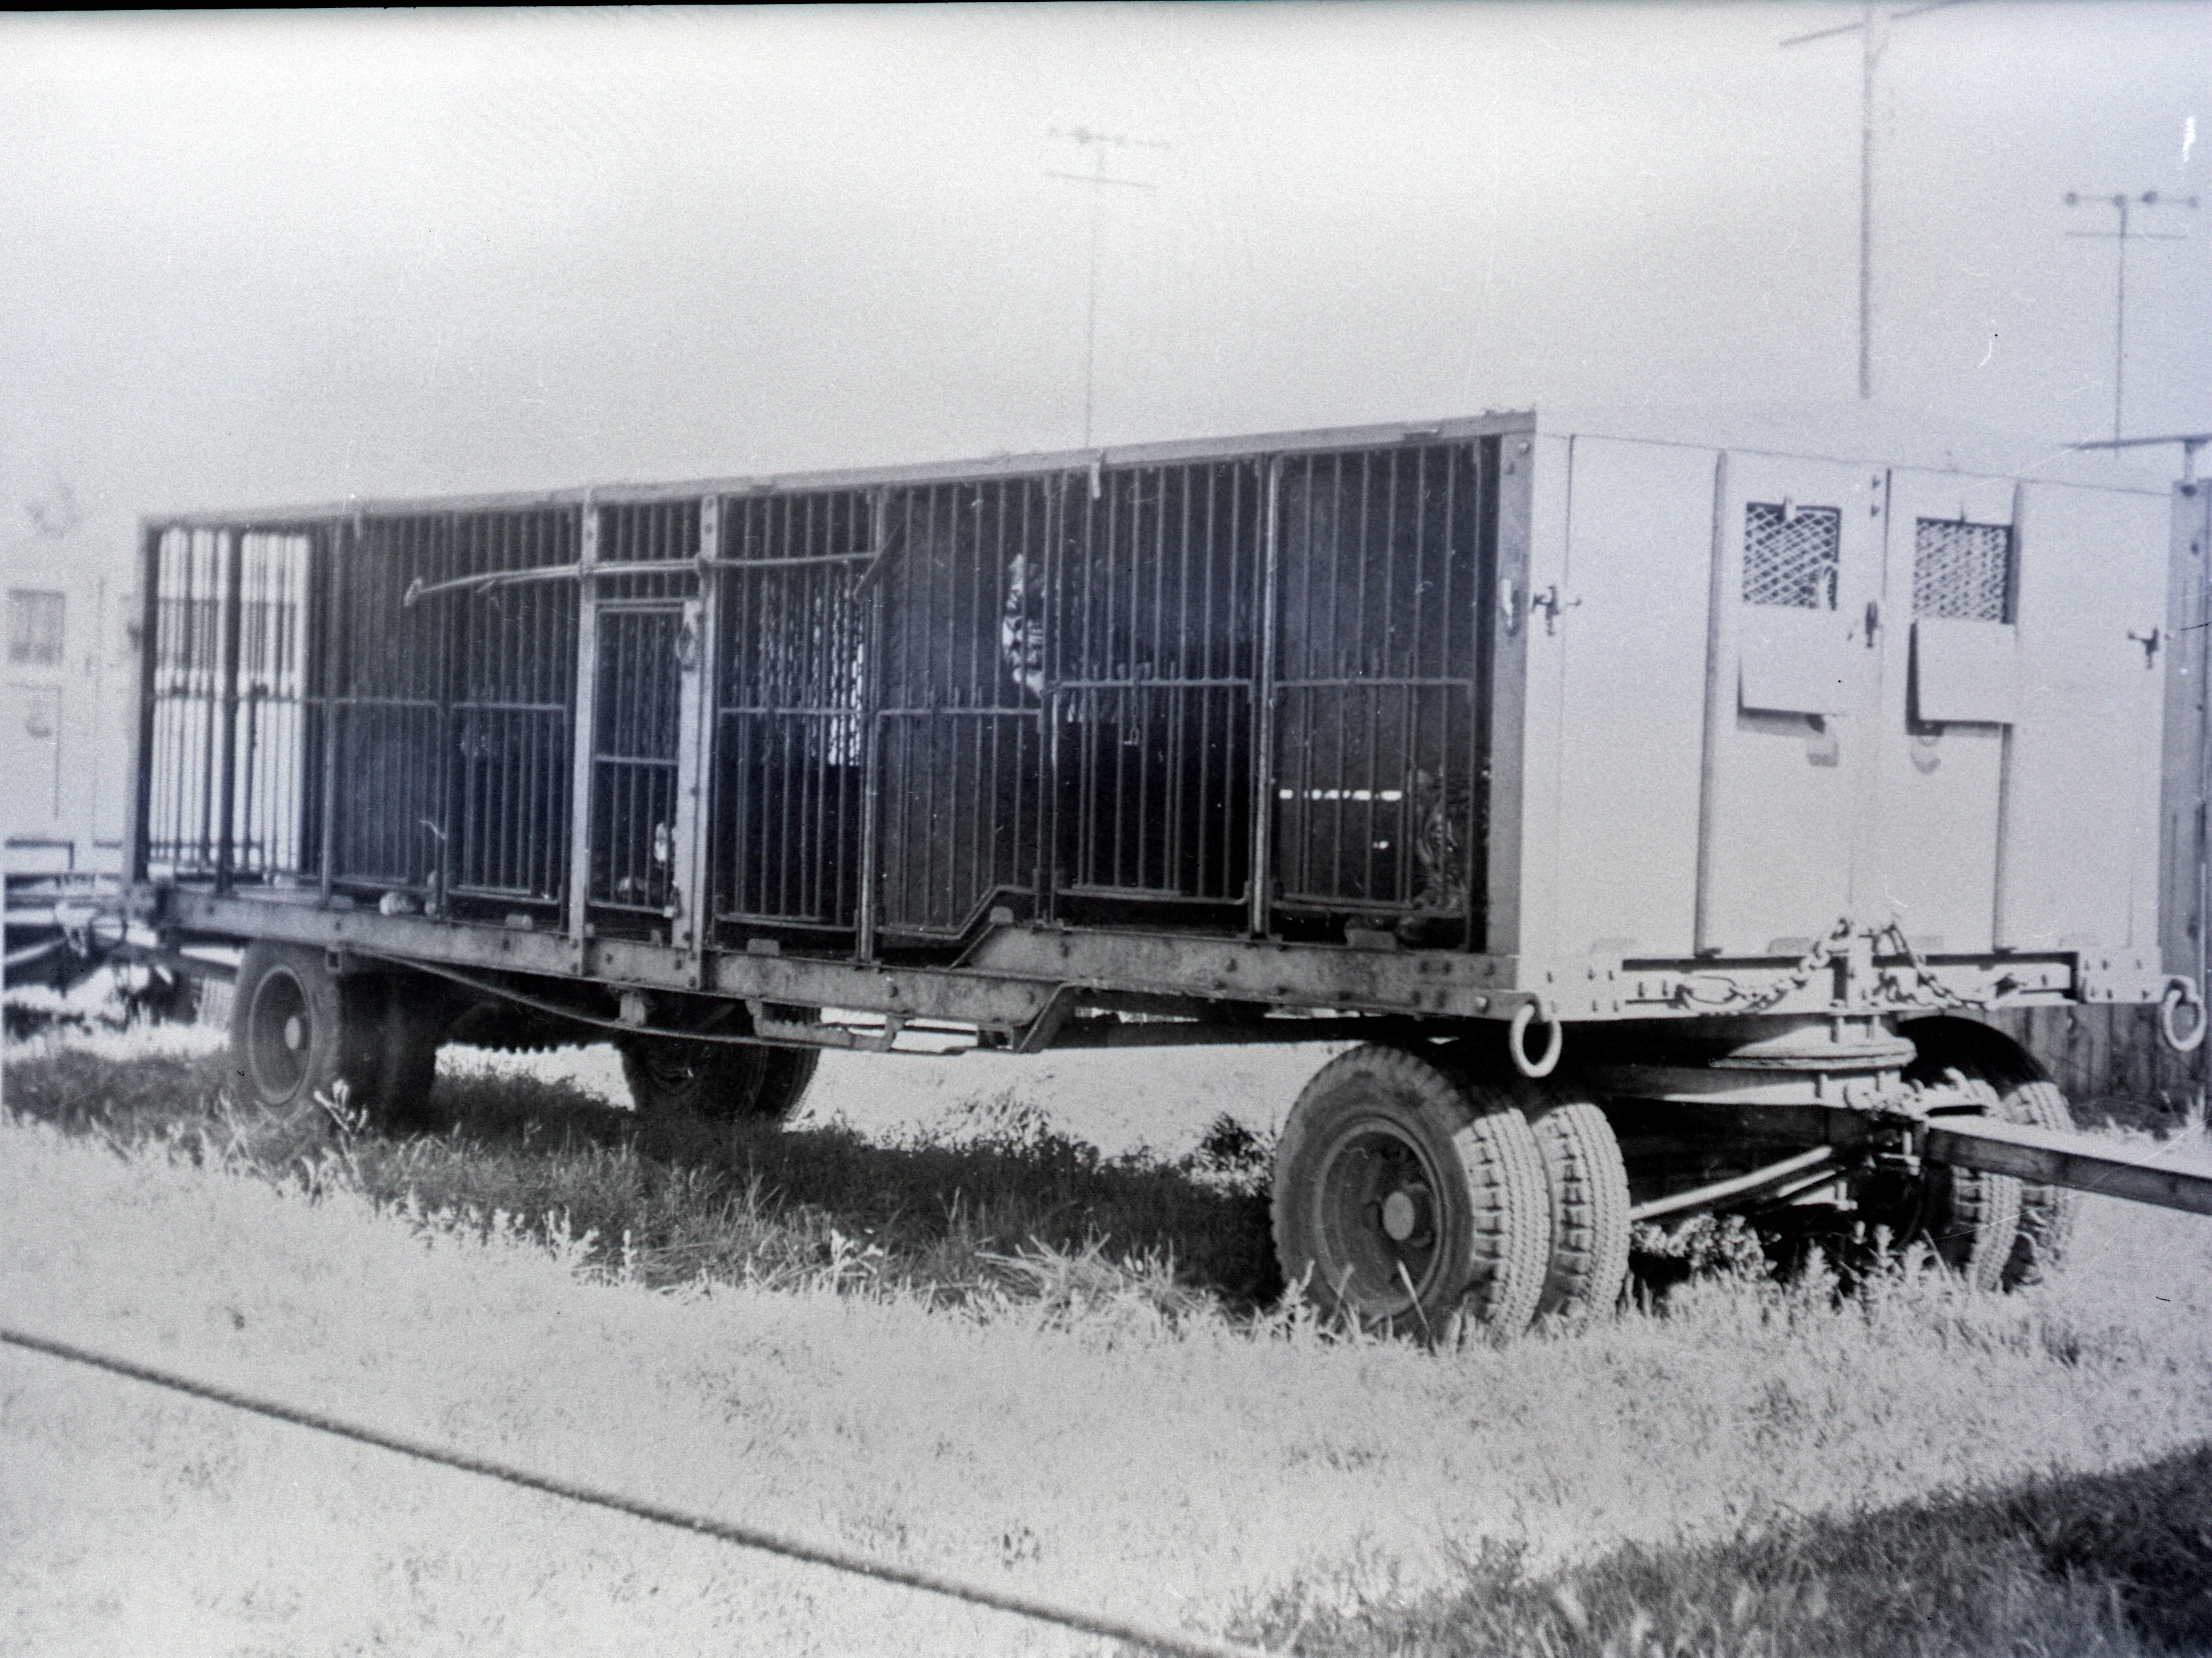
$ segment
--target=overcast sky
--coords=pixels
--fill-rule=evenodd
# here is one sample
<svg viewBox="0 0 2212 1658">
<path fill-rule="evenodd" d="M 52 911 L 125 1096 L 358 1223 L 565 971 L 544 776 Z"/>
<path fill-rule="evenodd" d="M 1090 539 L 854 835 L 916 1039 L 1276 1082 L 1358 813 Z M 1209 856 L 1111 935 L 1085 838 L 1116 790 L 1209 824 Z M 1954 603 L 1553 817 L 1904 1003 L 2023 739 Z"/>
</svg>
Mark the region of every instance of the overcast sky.
<svg viewBox="0 0 2212 1658">
<path fill-rule="evenodd" d="M 1093 164 L 1060 131 L 1087 126 L 1168 146 L 1112 149 L 1111 173 L 1157 186 L 1102 193 L 1096 440 L 1107 443 L 1567 403 L 1848 398 L 1854 393 L 1860 55 L 1855 35 L 1784 51 L 1782 39 L 1859 15 L 1855 6 L 1243 6 L 14 20 L 0 25 L 0 537 L 66 483 L 104 556 L 142 511 L 859 465 L 1073 446 L 1081 439 L 1090 187 L 1050 176 Z M 1881 66 L 1876 189 L 1876 391 L 1883 398 L 2051 439 L 2100 435 L 2111 424 L 2114 244 L 2066 234 L 2115 228 L 2111 209 L 2066 209 L 2066 191 L 2212 192 L 2212 6 L 1962 3 L 1899 23 Z M 2128 426 L 2135 430 L 2212 429 L 2212 205 L 2136 219 L 2191 239 L 2130 245 Z"/>
</svg>

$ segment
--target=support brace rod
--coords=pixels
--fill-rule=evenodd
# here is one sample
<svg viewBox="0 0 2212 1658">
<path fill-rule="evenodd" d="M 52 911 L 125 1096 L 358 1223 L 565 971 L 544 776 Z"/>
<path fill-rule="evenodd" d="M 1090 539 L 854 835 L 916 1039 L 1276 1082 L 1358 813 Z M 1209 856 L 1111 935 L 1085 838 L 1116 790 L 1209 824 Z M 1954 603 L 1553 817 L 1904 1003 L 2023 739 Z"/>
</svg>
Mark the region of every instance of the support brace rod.
<svg viewBox="0 0 2212 1658">
<path fill-rule="evenodd" d="M 1764 1193 L 1801 1174 L 1815 1169 L 1834 1158 L 1835 1147 L 1821 1145 L 1759 1169 L 1699 1187 L 1668 1195 L 1632 1207 L 1630 1212 L 1632 1221 L 1644 1221 L 1692 1210 L 1707 1208 L 1739 1198 Z"/>
</svg>

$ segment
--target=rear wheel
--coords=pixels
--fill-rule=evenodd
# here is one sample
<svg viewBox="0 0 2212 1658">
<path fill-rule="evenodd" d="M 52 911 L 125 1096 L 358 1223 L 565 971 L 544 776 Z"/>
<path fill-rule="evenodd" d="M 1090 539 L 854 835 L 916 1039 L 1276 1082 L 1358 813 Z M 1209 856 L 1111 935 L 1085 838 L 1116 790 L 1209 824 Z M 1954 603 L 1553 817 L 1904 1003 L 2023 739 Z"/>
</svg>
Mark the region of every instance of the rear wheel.
<svg viewBox="0 0 2212 1658">
<path fill-rule="evenodd" d="M 1396 1048 L 1365 1046 L 1338 1057 L 1314 1077 L 1293 1108 L 1277 1151 L 1271 1204 L 1277 1251 L 1285 1277 L 1319 1304 L 1365 1327 L 1417 1330 L 1437 1339 L 1462 1315 L 1504 1335 L 1526 1327 L 1543 1292 L 1551 1229 L 1541 1154 L 1527 1119 L 1504 1093 L 1455 1077 L 1424 1055 Z"/>
<path fill-rule="evenodd" d="M 1973 1021 L 1936 1017 L 1905 1027 L 1922 1055 L 1906 1075 L 1914 1080 L 1931 1080 L 1954 1069 L 1987 1100 L 1987 1110 L 2002 1121 L 2070 1133 L 2076 1127 L 2065 1096 L 2032 1059 L 2001 1033 Z M 2006 1181 L 2017 1188 L 2017 1218 L 1995 1264 L 1993 1283 L 2008 1290 L 2035 1282 L 2061 1264 L 2071 1242 L 2079 1195 L 2069 1188 L 2034 1181 Z M 1978 1283 L 1989 1264 L 1985 1258 L 1976 1260 Z M 1951 1179 L 1995 1178 L 1952 1174 Z"/>
<path fill-rule="evenodd" d="M 1979 1290 L 2001 1289 L 2021 1221 L 2021 1182 L 2013 1177 L 1928 1163 L 1906 1190 L 1917 1212 L 1892 1228 L 1899 1236 L 1920 1236 L 1943 1261 Z M 1929 1076 L 1924 1061 L 1907 1070 L 1907 1079 L 1930 1083 L 1948 1081 L 1979 1102 L 1979 1114 L 1996 1115 L 1999 1097 L 1990 1085 L 1952 1066 Z"/>
<path fill-rule="evenodd" d="M 2021 1217 L 2021 1182 L 2014 1178 L 1972 1170 L 1930 1168 L 1923 1176 L 1926 1192 L 1923 1229 L 1939 1255 L 1978 1289 L 1993 1291 L 2004 1286 L 2006 1268 L 2017 1237 Z"/>
<path fill-rule="evenodd" d="M 706 1042 L 656 1036 L 629 1039 L 621 1048 L 624 1072 L 635 1108 L 644 1117 L 691 1116 L 715 1122 L 783 1121 L 796 1109 L 818 1066 L 819 1050 L 771 1047 L 746 1042 Z"/>
<path fill-rule="evenodd" d="M 1625 1164 L 1613 1127 L 1601 1108 L 1587 1101 L 1563 1100 L 1539 1107 L 1530 1113 L 1531 1126 L 1540 1153 L 1548 1190 L 1551 1225 L 1549 1265 L 1537 1315 L 1571 1319 L 1612 1311 L 1626 1286 L 1629 1264 L 1632 1206 Z"/>
<path fill-rule="evenodd" d="M 2061 1263 L 2070 1246 L 2079 1196 L 2069 1188 L 2042 1183 L 2020 1181 L 2019 1222 L 2012 1250 L 2002 1271 L 2002 1283 L 2008 1288 L 2034 1283 Z M 2000 1089 L 1996 1114 L 2002 1121 L 2059 1132 L 2072 1133 L 2077 1128 L 2064 1094 L 2053 1082 L 2039 1079 L 2024 1080 Z"/>
</svg>

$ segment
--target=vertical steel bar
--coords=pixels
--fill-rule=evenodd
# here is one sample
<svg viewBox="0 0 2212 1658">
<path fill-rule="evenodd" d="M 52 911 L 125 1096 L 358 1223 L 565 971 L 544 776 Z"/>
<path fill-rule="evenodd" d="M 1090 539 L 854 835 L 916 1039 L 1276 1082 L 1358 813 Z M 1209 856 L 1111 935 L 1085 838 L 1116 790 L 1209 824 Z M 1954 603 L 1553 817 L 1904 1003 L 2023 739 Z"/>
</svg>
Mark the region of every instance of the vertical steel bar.
<svg viewBox="0 0 2212 1658">
<path fill-rule="evenodd" d="M 592 841 L 595 832 L 592 807 L 595 770 L 599 607 L 591 568 L 599 562 L 600 512 L 587 495 L 581 507 L 578 561 L 580 568 L 574 683 L 571 692 L 573 753 L 568 807 L 570 823 L 570 854 L 565 899 L 567 932 L 580 944 L 587 937 Z"/>
<path fill-rule="evenodd" d="M 255 866 L 257 786 L 263 761 L 261 724 L 265 699 L 263 671 L 269 598 L 268 534 L 256 536 L 257 556 L 246 561 L 241 546 L 240 676 L 245 684 L 240 693 L 244 732 L 240 755 L 241 774 L 232 861 L 232 872 Z M 257 596 L 249 603 L 243 596 L 249 582 Z"/>
<path fill-rule="evenodd" d="M 711 495 L 699 502 L 696 562 L 697 596 L 691 601 L 693 639 L 679 711 L 679 742 L 676 805 L 678 829 L 674 895 L 678 911 L 671 944 L 696 953 L 713 941 L 707 826 L 715 806 L 712 781 L 713 732 L 722 671 L 719 640 L 720 577 L 709 562 L 720 556 L 720 501 Z"/>
<path fill-rule="evenodd" d="M 1360 896 L 1376 902 L 1376 793 L 1382 786 L 1382 685 L 1375 682 L 1389 679 L 1389 569 L 1399 555 L 1395 495 L 1398 481 L 1398 451 L 1392 451 L 1382 462 L 1382 557 L 1376 557 L 1373 545 L 1376 525 L 1376 456 L 1371 449 L 1360 455 L 1360 657 L 1354 671 L 1362 678 L 1375 675 L 1359 691 L 1367 707 L 1367 765 L 1362 776 L 1342 779 L 1368 797 L 1353 804 L 1365 808 L 1351 815 L 1360 829 Z M 1376 627 L 1373 604 L 1376 580 L 1382 584 L 1382 627 L 1374 646 L 1374 668 L 1370 668 L 1370 633 Z M 1337 789 L 1339 804 L 1352 789 Z M 1389 893 L 1392 901 L 1403 893 Z"/>
<path fill-rule="evenodd" d="M 1037 525 L 1034 540 L 1024 535 L 1024 552 L 1035 551 L 1027 575 L 1033 583 L 1040 631 L 1039 678 L 1034 738 L 1036 760 L 1036 792 L 1034 807 L 1033 878 L 1036 914 L 1048 920 L 1054 914 L 1059 800 L 1057 730 L 1065 722 L 1054 683 L 1067 616 L 1059 583 L 1062 576 L 1060 545 L 1063 537 L 1067 475 L 1050 474 L 1037 481 L 1024 499 L 1035 507 Z"/>
<path fill-rule="evenodd" d="M 1261 530 L 1260 591 L 1255 623 L 1260 655 L 1253 695 L 1252 788 L 1248 930 L 1255 938 L 1267 936 L 1269 927 L 1275 756 L 1277 623 L 1282 457 L 1274 455 L 1267 461 Z"/>
<path fill-rule="evenodd" d="M 1698 956 L 1718 952 L 1713 939 L 1714 887 L 1717 878 L 1714 856 L 1723 723 L 1729 719 L 1735 667 L 1723 668 L 1721 658 L 1730 632 L 1726 623 L 1729 594 L 1724 580 L 1730 564 L 1732 505 L 1728 451 L 1723 450 L 1717 458 L 1708 601 L 1707 644 L 1698 821 L 1697 867 L 1693 909 L 1693 949 Z"/>
<path fill-rule="evenodd" d="M 1451 823 L 1451 756 L 1443 730 L 1436 731 L 1436 744 L 1425 741 L 1429 714 L 1449 723 L 1449 689 L 1409 689 L 1405 699 L 1405 729 L 1413 775 L 1398 793 L 1398 808 L 1391 815 L 1391 846 L 1398 849 L 1398 868 L 1406 872 L 1401 880 L 1418 882 L 1418 847 L 1411 838 L 1418 829 L 1413 784 L 1426 767 L 1436 767 L 1436 809 Z M 1429 459 L 1442 454 L 1449 478 L 1449 449 L 1413 450 L 1413 500 L 1411 503 L 1411 535 L 1414 550 L 1407 575 L 1407 641 L 1403 671 L 1409 681 L 1431 677 L 1427 666 L 1427 613 L 1419 600 L 1429 565 Z M 1445 562 L 1451 559 L 1451 527 L 1446 522 L 1442 552 Z M 1398 595 L 1391 589 L 1391 616 L 1397 615 Z M 1380 816 L 1380 793 L 1376 798 L 1376 816 Z M 1443 667 L 1432 677 L 1444 677 Z"/>
<path fill-rule="evenodd" d="M 220 668 L 222 713 L 219 835 L 216 862 L 216 890 L 228 895 L 233 884 L 239 662 L 242 598 L 241 592 L 243 532 L 234 529 L 224 535 L 227 550 L 223 567 L 222 653 Z"/>
<path fill-rule="evenodd" d="M 325 701 L 320 831 L 321 837 L 319 901 L 327 907 L 333 896 L 337 870 L 337 779 L 349 708 L 349 687 L 343 676 L 347 671 L 346 631 L 350 616 L 352 584 L 358 580 L 362 527 L 357 514 L 350 520 L 332 525 L 325 546 L 323 612 L 325 619 L 320 672 Z"/>
<path fill-rule="evenodd" d="M 156 657 L 159 647 L 161 529 L 142 522 L 138 553 L 140 582 L 136 726 L 123 871 L 126 885 L 147 880 L 153 770 Z"/>
<path fill-rule="evenodd" d="M 457 828 L 454 797 L 457 769 L 456 679 L 462 670 L 460 641 L 465 613 L 463 603 L 444 605 L 436 635 L 436 708 L 434 725 L 436 749 L 433 781 L 436 828 L 430 835 L 425 853 L 434 860 L 428 871 L 426 912 L 439 918 L 447 914 L 450 867 Z M 476 559 L 463 553 L 476 553 L 477 537 L 469 531 L 481 527 L 482 519 L 452 513 L 447 519 L 447 579 L 475 572 Z"/>
<path fill-rule="evenodd" d="M 1099 544 L 1100 496 L 1093 493 L 1085 500 L 1085 538 L 1079 576 L 1085 607 L 1083 650 L 1077 665 L 1079 675 L 1087 682 L 1103 678 L 1100 656 L 1110 665 L 1113 614 L 1110 535 L 1102 553 Z M 1088 684 L 1080 694 L 1084 719 L 1077 765 L 1080 793 L 1077 806 L 1076 845 L 1070 879 L 1077 884 L 1087 881 L 1097 838 L 1105 723 L 1100 714 L 1102 692 Z"/>
<path fill-rule="evenodd" d="M 191 553 L 195 602 L 192 608 L 192 683 L 203 706 L 198 720 L 202 750 L 198 768 L 199 829 L 196 871 L 204 874 L 211 872 L 215 862 L 217 737 L 222 604 L 221 533 L 215 531 L 193 531 Z M 209 597 L 203 602 L 198 596 L 204 581 Z"/>
<path fill-rule="evenodd" d="M 860 962 L 875 959 L 880 884 L 882 707 L 885 670 L 883 655 L 884 595 L 891 579 L 885 572 L 870 585 L 860 697 L 862 750 L 861 822 L 857 880 L 854 956 Z M 870 492 L 871 550 L 878 562 L 884 557 L 888 544 L 890 510 L 888 492 L 879 487 Z"/>
<path fill-rule="evenodd" d="M 992 711 L 985 722 L 989 744 L 984 796 L 988 802 L 987 852 L 989 885 L 994 891 L 1018 879 L 1018 865 L 1011 853 L 1018 837 L 1020 787 L 1008 750 L 1012 745 L 1018 754 L 1020 734 L 1012 713 L 1020 706 L 1021 694 L 1006 653 L 1003 624 L 1006 617 L 1010 547 L 1019 547 L 1019 528 L 1026 513 L 1025 479 L 1005 479 L 993 485 L 993 528 L 989 556 L 985 566 L 986 585 L 981 594 L 984 701 Z"/>
</svg>

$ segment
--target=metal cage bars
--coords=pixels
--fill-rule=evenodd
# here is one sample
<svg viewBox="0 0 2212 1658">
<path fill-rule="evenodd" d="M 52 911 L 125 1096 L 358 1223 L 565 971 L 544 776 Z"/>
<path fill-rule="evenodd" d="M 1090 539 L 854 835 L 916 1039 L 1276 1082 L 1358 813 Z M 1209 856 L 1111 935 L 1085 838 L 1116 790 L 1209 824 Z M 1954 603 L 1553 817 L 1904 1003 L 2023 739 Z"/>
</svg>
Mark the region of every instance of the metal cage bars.
<svg viewBox="0 0 2212 1658">
<path fill-rule="evenodd" d="M 154 530 L 148 539 L 154 642 L 145 689 L 141 862 L 179 874 L 400 894 L 431 910 L 653 933 L 697 893 L 712 943 L 788 930 L 826 947 L 956 940 L 1000 905 L 1082 922 L 1152 913 L 1213 931 L 1265 930 L 1272 915 L 1425 917 L 1480 943 L 1489 577 L 1496 515 L 1480 440 L 802 492 L 354 518 L 299 525 Z"/>
</svg>

